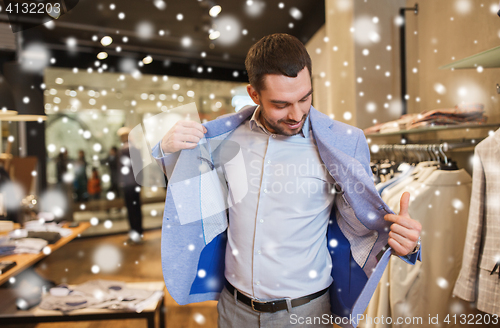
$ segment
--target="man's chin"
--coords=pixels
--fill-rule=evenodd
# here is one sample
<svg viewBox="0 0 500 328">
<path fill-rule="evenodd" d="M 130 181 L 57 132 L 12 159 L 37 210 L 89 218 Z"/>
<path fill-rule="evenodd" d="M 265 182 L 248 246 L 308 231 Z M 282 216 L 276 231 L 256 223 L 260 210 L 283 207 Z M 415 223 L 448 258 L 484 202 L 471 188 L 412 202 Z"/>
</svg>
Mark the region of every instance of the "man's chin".
<svg viewBox="0 0 500 328">
<path fill-rule="evenodd" d="M 290 136 L 298 134 L 301 130 L 303 126 L 303 121 L 296 126 L 297 127 L 292 127 L 292 126 L 286 123 L 283 123 L 283 124 L 285 128 L 283 129 L 287 136 Z"/>
</svg>

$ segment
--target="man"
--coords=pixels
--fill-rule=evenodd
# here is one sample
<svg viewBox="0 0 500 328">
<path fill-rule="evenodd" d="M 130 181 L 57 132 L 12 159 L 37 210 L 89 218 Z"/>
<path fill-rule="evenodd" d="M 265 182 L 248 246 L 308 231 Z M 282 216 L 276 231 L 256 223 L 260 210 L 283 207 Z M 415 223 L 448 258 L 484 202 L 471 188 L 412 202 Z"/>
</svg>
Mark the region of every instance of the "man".
<svg viewBox="0 0 500 328">
<path fill-rule="evenodd" d="M 127 127 L 122 127 L 117 132 L 122 144 L 119 154 L 118 171 L 118 179 L 119 185 L 122 189 L 124 197 L 124 201 L 127 208 L 127 216 L 130 228 L 128 241 L 132 244 L 140 244 L 143 240 L 143 230 L 142 223 L 143 219 L 142 215 L 139 183 L 142 181 L 142 175 L 134 178 L 132 167 L 132 162 L 131 158 L 133 155 L 136 159 L 140 159 L 140 155 L 134 154 L 138 150 L 130 144 L 129 139 L 130 129 Z"/>
<path fill-rule="evenodd" d="M 183 304 L 218 298 L 219 327 L 288 327 L 304 325 L 306 318 L 323 318 L 332 314 L 346 318 L 363 312 L 387 263 L 390 251 L 383 252 L 386 243 L 404 260 L 414 264 L 420 253 L 417 243 L 421 229 L 420 224 L 409 217 L 407 211 L 409 194 L 402 195 L 400 215 L 394 215 L 381 200 L 373 185 L 369 163 L 369 153 L 365 138 L 359 129 L 332 120 L 312 107 L 311 61 L 303 44 L 294 37 L 284 34 L 274 34 L 263 38 L 250 49 L 245 63 L 249 77 L 248 94 L 258 106 L 244 108 L 237 113 L 202 125 L 191 121 L 178 121 L 153 150 L 153 154 L 169 178 L 162 236 L 162 263 L 167 288 L 177 302 Z M 227 187 L 227 195 L 216 188 L 218 176 Z M 223 197 L 228 211 L 213 210 L 220 201 Z M 331 322 L 314 320 L 314 326 L 332 326 Z M 352 322 L 341 321 L 345 326 L 358 324 L 356 320 Z"/>
</svg>

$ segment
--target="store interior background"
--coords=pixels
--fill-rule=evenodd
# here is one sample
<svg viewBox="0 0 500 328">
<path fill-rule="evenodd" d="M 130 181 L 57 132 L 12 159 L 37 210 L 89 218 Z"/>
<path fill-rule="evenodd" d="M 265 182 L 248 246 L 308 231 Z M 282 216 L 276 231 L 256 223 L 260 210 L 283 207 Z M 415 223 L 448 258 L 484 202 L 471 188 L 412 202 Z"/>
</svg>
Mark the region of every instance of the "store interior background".
<svg viewBox="0 0 500 328">
<path fill-rule="evenodd" d="M 34 168 L 15 167 L 15 175 L 24 181 L 31 180 L 25 193 L 41 197 L 57 185 L 56 161 L 62 147 L 67 150 L 70 161 L 76 159 L 79 150 L 85 150 L 88 177 L 92 166 L 98 168 L 103 190 L 99 200 L 69 201 L 63 204 L 65 218 L 78 221 L 99 220 L 78 239 L 40 263 L 37 268 L 39 274 L 58 283 L 78 283 L 97 278 L 136 281 L 161 280 L 160 236 L 165 188 L 152 183 L 142 188 L 145 244 L 132 249 L 123 243 L 128 227 L 125 209 L 118 193 L 108 193 L 110 172 L 104 163 L 112 146 L 121 147 L 117 131 L 122 126 L 134 127 L 151 117 L 187 103 L 195 102 L 203 122 L 232 112 L 251 102 L 246 93 L 247 76 L 244 67 L 244 58 L 249 47 L 264 35 L 277 32 L 291 33 L 304 41 L 313 61 L 313 106 L 334 119 L 362 129 L 398 118 L 402 115 L 399 49 L 400 45 L 398 8 L 419 6 L 418 14 L 406 11 L 407 110 L 409 114 L 440 108 L 452 108 L 463 102 L 482 103 L 489 123 L 500 123 L 500 97 L 494 88 L 498 81 L 498 68 L 442 69 L 440 67 L 500 45 L 500 20 L 497 0 L 407 1 L 403 0 L 249 1 L 217 1 L 223 8 L 218 18 L 208 17 L 205 1 L 169 1 L 115 2 L 108 0 L 97 2 L 81 1 L 76 7 L 53 23 L 16 33 L 11 33 L 4 10 L 0 11 L 0 73 L 4 63 L 42 61 L 42 66 L 25 74 L 25 80 L 9 81 L 18 113 L 46 116 L 43 120 L 30 122 L 1 121 L 1 152 L 5 151 L 11 142 L 14 157 L 36 157 L 38 162 Z M 215 301 L 180 307 L 167 295 L 167 324 L 176 327 L 216 326 Z M 368 139 L 369 144 L 435 143 L 439 140 L 482 139 L 491 131 L 479 129 L 470 131 L 454 130 L 410 135 L 403 142 L 398 135 Z M 99 245 L 111 245 L 109 256 L 119 253 L 119 267 L 95 274 L 91 271 L 95 254 L 103 248 Z M 472 173 L 473 147 L 448 153 L 463 168 Z M 206 28 L 218 22 L 230 27 L 216 40 L 210 41 Z M 100 45 L 100 39 L 109 34 L 114 40 L 110 46 Z M 146 171 L 158 181 L 158 170 L 154 163 Z M 95 57 L 102 51 L 108 52 L 108 59 L 100 60 Z M 151 55 L 151 65 L 141 61 Z M 61 324 L 37 324 L 41 327 L 56 326 Z M 117 18 L 122 11 L 126 19 Z M 30 103 L 22 101 L 27 95 Z M 88 323 L 93 327 L 100 323 Z"/>
</svg>

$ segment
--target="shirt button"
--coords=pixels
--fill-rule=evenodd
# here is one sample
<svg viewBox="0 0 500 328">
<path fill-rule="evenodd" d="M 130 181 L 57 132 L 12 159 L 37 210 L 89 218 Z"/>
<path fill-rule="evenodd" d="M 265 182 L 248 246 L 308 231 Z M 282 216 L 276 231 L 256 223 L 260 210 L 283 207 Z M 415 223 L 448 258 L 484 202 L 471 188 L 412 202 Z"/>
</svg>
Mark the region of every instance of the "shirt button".
<svg viewBox="0 0 500 328">
<path fill-rule="evenodd" d="M 270 164 L 272 162 L 269 160 L 268 159 L 267 164 Z"/>
<path fill-rule="evenodd" d="M 262 219 L 260 219 L 259 222 L 262 223 L 265 221 Z"/>
<path fill-rule="evenodd" d="M 261 252 L 259 249 L 257 252 L 260 256 Z"/>
<path fill-rule="evenodd" d="M 276 138 L 276 135 L 274 134 L 271 135 L 273 136 L 271 137 Z"/>
<path fill-rule="evenodd" d="M 262 190 L 265 192 L 263 193 L 268 193 L 268 190 L 266 189 Z"/>
<path fill-rule="evenodd" d="M 260 285 L 260 281 L 258 281 L 257 280 L 256 285 Z"/>
</svg>

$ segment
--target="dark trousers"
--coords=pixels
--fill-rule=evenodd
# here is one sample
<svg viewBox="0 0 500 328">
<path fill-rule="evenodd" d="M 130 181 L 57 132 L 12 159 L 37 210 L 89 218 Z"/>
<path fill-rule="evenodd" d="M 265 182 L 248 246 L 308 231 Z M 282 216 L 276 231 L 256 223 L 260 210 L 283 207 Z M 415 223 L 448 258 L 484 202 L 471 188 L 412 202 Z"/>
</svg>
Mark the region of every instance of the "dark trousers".
<svg viewBox="0 0 500 328">
<path fill-rule="evenodd" d="M 129 224 L 131 229 L 135 231 L 140 234 L 144 233 L 143 232 L 142 225 L 142 215 L 141 206 L 140 193 L 135 190 L 136 186 L 127 186 L 123 188 L 125 204 L 127 208 Z"/>
</svg>

